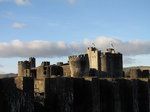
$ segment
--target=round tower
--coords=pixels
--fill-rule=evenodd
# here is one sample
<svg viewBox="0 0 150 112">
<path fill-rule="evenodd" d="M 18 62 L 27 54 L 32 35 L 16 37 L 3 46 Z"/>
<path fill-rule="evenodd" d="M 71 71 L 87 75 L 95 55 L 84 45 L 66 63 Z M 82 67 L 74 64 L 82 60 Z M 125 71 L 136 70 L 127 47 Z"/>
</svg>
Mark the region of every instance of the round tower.
<svg viewBox="0 0 150 112">
<path fill-rule="evenodd" d="M 105 77 L 113 77 L 113 63 L 114 65 L 113 61 L 113 57 L 111 53 L 109 52 L 104 52 L 106 53 L 102 53 L 101 56 L 101 70 L 104 78 Z"/>
<path fill-rule="evenodd" d="M 18 61 L 18 76 L 23 76 L 24 74 L 24 72 L 23 61 Z"/>
<path fill-rule="evenodd" d="M 82 55 L 76 56 L 77 55 L 73 56 L 69 56 L 69 64 L 71 72 L 71 77 L 77 77 L 84 76 L 88 76 L 88 70 L 89 72 L 88 66 L 89 66 L 88 62 L 88 58 L 87 53 L 86 55 Z"/>
<path fill-rule="evenodd" d="M 105 72 L 105 76 L 110 77 L 123 77 L 123 69 L 122 58 L 122 54 L 118 52 L 115 52 L 115 50 L 111 48 L 107 49 L 106 49 L 105 53 L 102 53 L 101 56 L 101 70 L 103 73 L 104 74 Z"/>
<path fill-rule="evenodd" d="M 118 52 L 117 52 L 113 55 L 115 56 L 114 59 L 115 66 L 114 64 L 115 73 L 115 77 L 123 77 L 123 65 L 122 58 L 122 54 Z"/>
<path fill-rule="evenodd" d="M 101 71 L 106 72 L 107 72 L 107 57 L 103 52 L 101 55 Z"/>
</svg>

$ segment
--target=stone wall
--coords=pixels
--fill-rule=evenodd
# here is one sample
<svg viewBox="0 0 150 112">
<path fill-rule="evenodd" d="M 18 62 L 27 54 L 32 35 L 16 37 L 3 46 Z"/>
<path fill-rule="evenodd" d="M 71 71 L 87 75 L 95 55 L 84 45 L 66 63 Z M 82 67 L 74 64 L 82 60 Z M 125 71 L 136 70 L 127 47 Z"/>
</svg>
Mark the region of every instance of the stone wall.
<svg viewBox="0 0 150 112">
<path fill-rule="evenodd" d="M 125 71 L 125 77 L 136 78 L 149 78 L 149 70 L 133 69 L 128 69 L 130 70 Z"/>
<path fill-rule="evenodd" d="M 45 80 L 41 80 L 41 82 L 36 80 L 35 83 L 41 85 L 41 89 L 43 86 L 44 97 L 43 104 L 39 102 L 35 102 L 35 106 L 33 100 L 33 84 L 34 80 L 30 77 L 19 77 L 15 78 L 10 78 L 0 79 L 0 112 L 57 112 L 150 112 L 150 79 L 146 78 L 135 78 L 137 79 L 130 78 L 99 78 L 92 77 L 80 78 L 67 78 L 63 77 L 47 78 Z"/>
<path fill-rule="evenodd" d="M 25 78 L 17 78 L 19 79 L 11 78 L 3 78 L 5 79 L 0 79 L 0 112 L 34 112 L 34 107 L 33 96 L 33 80 L 32 80 Z M 16 82 L 17 84 L 19 86 L 16 86 Z M 32 85 L 30 85 L 31 83 Z"/>
<path fill-rule="evenodd" d="M 122 78 L 118 79 L 110 78 L 94 78 L 90 77 L 84 78 L 66 78 L 58 77 L 56 78 L 47 78 L 45 81 L 45 111 L 58 112 L 149 112 L 150 110 L 150 80 L 148 79 L 129 79 Z"/>
<path fill-rule="evenodd" d="M 60 66 L 63 68 L 63 76 L 66 77 L 71 77 L 70 65 L 69 64 L 67 65 Z"/>
</svg>

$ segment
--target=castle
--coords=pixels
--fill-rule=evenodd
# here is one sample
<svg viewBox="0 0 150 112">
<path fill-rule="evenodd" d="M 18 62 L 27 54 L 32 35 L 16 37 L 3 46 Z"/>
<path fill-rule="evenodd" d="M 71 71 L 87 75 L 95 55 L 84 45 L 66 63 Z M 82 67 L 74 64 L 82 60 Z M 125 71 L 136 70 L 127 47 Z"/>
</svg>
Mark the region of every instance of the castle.
<svg viewBox="0 0 150 112">
<path fill-rule="evenodd" d="M 51 65 L 50 62 L 42 62 L 40 66 L 36 67 L 36 59 L 30 56 L 29 61 L 18 61 L 18 76 L 13 78 L 6 78 L 0 80 L 0 104 L 1 106 L 0 111 L 7 112 L 70 112 L 150 112 L 150 87 L 149 70 L 144 70 L 142 71 L 137 69 L 128 71 L 124 75 L 122 64 L 122 54 L 118 52 L 111 48 L 107 49 L 104 53 L 94 47 L 89 47 L 87 50 L 87 54 L 76 56 L 69 56 L 68 63 L 59 62 L 55 65 Z"/>
<path fill-rule="evenodd" d="M 111 48 L 105 50 L 107 51 L 103 52 L 102 52 L 94 47 L 89 47 L 87 50 L 87 54 L 69 56 L 69 60 L 68 63 L 59 62 L 58 61 L 56 65 L 50 65 L 50 62 L 42 62 L 40 66 L 36 67 L 36 60 L 34 57 L 30 57 L 29 60 L 30 61 L 19 61 L 18 64 L 18 76 L 33 77 L 37 79 L 41 79 L 48 78 L 55 76 L 72 77 L 87 77 L 91 76 L 102 77 L 123 77 L 122 55 L 122 54 L 118 52 Z"/>
</svg>

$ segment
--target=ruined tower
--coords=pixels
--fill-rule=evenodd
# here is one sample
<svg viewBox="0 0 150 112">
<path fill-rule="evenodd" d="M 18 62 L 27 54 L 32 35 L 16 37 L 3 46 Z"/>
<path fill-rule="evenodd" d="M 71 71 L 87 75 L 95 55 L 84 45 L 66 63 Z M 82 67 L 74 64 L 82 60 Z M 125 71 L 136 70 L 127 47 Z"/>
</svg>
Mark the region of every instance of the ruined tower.
<svg viewBox="0 0 150 112">
<path fill-rule="evenodd" d="M 26 70 L 24 69 L 30 69 L 30 65 L 29 61 L 19 61 L 18 64 L 18 76 L 24 76 L 25 75 L 24 71 Z"/>
<path fill-rule="evenodd" d="M 29 60 L 30 61 L 19 61 L 18 64 L 18 76 L 30 76 L 31 75 L 30 71 L 31 73 L 31 68 L 34 68 L 35 66 L 35 58 L 34 57 L 30 57 Z"/>
<path fill-rule="evenodd" d="M 42 62 L 40 67 L 39 65 L 37 68 L 37 77 L 35 78 L 40 79 L 49 78 L 50 76 L 50 62 L 49 62 L 45 61 L 47 62 Z"/>
<path fill-rule="evenodd" d="M 23 65 L 23 61 L 18 61 L 18 76 L 23 76 L 23 69 L 24 71 Z"/>
<path fill-rule="evenodd" d="M 71 77 L 75 77 L 88 76 L 89 74 L 89 65 L 88 56 L 86 53 L 85 55 L 73 56 L 69 56 L 69 62 L 71 73 Z"/>
<path fill-rule="evenodd" d="M 89 75 L 98 76 L 99 77 L 100 76 L 101 66 L 101 60 L 100 59 L 101 51 L 98 50 L 94 47 L 89 47 L 87 50 L 89 61 L 89 67 L 90 71 L 93 71 L 89 73 L 91 74 Z"/>
<path fill-rule="evenodd" d="M 29 60 L 30 64 L 30 68 L 32 68 L 36 67 L 36 61 L 34 57 L 30 57 Z"/>
</svg>

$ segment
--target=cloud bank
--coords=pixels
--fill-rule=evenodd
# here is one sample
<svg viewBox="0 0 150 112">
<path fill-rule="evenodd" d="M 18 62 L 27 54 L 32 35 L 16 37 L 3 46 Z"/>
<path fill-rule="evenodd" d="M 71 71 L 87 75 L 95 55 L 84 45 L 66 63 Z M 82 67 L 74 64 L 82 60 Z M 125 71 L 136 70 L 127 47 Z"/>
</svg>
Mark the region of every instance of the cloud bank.
<svg viewBox="0 0 150 112">
<path fill-rule="evenodd" d="M 18 40 L 14 40 L 10 43 L 4 43 L 6 42 L 0 43 L 0 57 L 28 57 L 32 56 L 37 57 L 43 57 L 41 58 L 47 57 L 51 58 L 56 57 L 70 56 L 70 55 L 86 53 L 86 51 L 87 47 L 91 47 L 93 42 L 97 48 L 103 52 L 105 51 L 105 49 L 110 47 L 110 42 L 114 45 L 114 49 L 117 51 L 121 52 L 124 55 L 128 56 L 133 55 L 131 56 L 145 54 L 150 54 L 150 41 L 146 41 L 146 42 L 140 40 L 136 40 L 128 41 L 124 42 L 116 39 L 105 37 L 98 37 L 93 41 L 89 39 L 85 39 L 84 38 L 83 43 L 72 42 L 68 44 L 66 42 L 62 41 L 61 41 L 54 43 L 47 41 L 38 40 L 27 42 L 22 42 Z M 130 61 L 132 61 L 131 59 Z"/>
<path fill-rule="evenodd" d="M 14 28 L 25 28 L 26 26 L 26 24 L 20 23 L 13 23 L 12 26 Z"/>
</svg>

